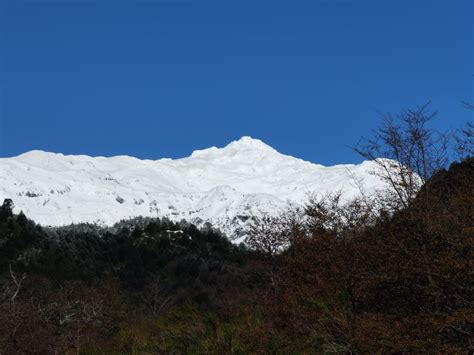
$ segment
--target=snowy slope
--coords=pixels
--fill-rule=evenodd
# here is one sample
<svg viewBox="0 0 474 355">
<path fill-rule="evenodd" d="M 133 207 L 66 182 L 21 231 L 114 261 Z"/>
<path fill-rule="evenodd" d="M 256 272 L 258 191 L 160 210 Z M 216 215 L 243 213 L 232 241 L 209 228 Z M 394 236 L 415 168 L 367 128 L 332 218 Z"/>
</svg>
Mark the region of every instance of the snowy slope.
<svg viewBox="0 0 474 355">
<path fill-rule="evenodd" d="M 62 225 L 80 222 L 94 222 L 110 225 L 122 219 L 137 216 L 166 216 L 174 220 L 186 219 L 199 225 L 209 222 L 225 231 L 232 239 L 238 237 L 237 229 L 244 224 L 249 215 L 265 213 L 275 214 L 289 203 L 303 204 L 311 193 L 321 194 L 342 189 L 346 198 L 357 196 L 359 191 L 353 182 L 353 177 L 362 178 L 367 192 L 383 186 L 382 182 L 368 173 L 375 167 L 368 161 L 358 165 L 341 165 L 326 167 L 281 154 L 258 139 L 244 137 L 222 148 L 213 147 L 205 150 L 194 151 L 190 157 L 179 159 L 141 160 L 126 156 L 106 157 L 70 156 L 40 151 L 32 151 L 16 157 L 0 159 L 0 204 L 5 197 L 14 200 L 15 211 L 23 210 L 28 217 L 43 225 Z"/>
</svg>

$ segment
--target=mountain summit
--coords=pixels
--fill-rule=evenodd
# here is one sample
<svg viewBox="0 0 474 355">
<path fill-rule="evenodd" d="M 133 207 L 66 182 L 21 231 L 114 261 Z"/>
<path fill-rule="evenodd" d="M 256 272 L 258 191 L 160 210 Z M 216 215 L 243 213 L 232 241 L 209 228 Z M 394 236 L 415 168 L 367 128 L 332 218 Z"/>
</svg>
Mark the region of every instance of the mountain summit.
<svg viewBox="0 0 474 355">
<path fill-rule="evenodd" d="M 212 157 L 218 155 L 230 155 L 247 154 L 251 153 L 256 154 L 274 153 L 278 153 L 275 149 L 258 139 L 255 139 L 249 136 L 244 136 L 236 141 L 234 141 L 222 148 L 213 147 L 201 150 L 197 150 L 192 153 L 191 157 L 203 157 L 207 156 Z"/>
<path fill-rule="evenodd" d="M 128 156 L 104 157 L 75 156 L 39 151 L 32 151 L 13 158 L 0 158 L 0 199 L 10 198 L 14 201 L 16 212 L 22 210 L 38 223 L 55 226 L 83 222 L 91 222 L 110 225 L 122 219 L 138 216 L 168 217 L 173 220 L 185 219 L 198 225 L 208 222 L 221 229 L 232 238 L 237 238 L 249 215 L 276 214 L 290 203 L 299 204 L 306 202 L 309 194 L 321 194 L 342 190 L 346 198 L 357 196 L 360 192 L 353 182 L 354 177 L 362 179 L 366 191 L 372 191 L 383 186 L 382 182 L 370 174 L 373 164 L 368 161 L 358 165 L 341 165 L 326 167 L 282 154 L 260 140 L 245 136 L 221 148 L 214 147 L 194 151 L 191 156 L 179 159 L 142 160 Z"/>
<path fill-rule="evenodd" d="M 277 152 L 273 148 L 261 141 L 261 140 L 253 138 L 249 136 L 244 136 L 239 139 L 239 140 L 229 143 L 224 149 L 228 149 L 251 150 L 270 151 Z"/>
</svg>

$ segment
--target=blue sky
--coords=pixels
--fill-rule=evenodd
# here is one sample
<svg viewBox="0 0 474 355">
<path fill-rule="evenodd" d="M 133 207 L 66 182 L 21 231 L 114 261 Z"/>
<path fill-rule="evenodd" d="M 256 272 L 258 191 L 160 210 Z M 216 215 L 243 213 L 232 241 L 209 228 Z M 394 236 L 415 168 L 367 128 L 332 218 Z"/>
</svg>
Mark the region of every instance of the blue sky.
<svg viewBox="0 0 474 355">
<path fill-rule="evenodd" d="M 150 159 L 187 156 L 192 150 L 214 145 L 221 146 L 244 135 L 260 138 L 281 152 L 323 164 L 356 162 L 361 160 L 349 147 L 379 123 L 379 112 L 396 112 L 432 101 L 431 107 L 439 111 L 436 127 L 440 129 L 455 127 L 473 118 L 473 113 L 463 109 L 460 102 L 474 99 L 474 2 L 470 1 L 221 1 L 188 1 L 0 0 L 1 60 L 0 82 L 3 92 L 1 97 L 0 156 L 12 156 L 34 149 L 67 153 L 110 156 L 124 154 Z"/>
</svg>

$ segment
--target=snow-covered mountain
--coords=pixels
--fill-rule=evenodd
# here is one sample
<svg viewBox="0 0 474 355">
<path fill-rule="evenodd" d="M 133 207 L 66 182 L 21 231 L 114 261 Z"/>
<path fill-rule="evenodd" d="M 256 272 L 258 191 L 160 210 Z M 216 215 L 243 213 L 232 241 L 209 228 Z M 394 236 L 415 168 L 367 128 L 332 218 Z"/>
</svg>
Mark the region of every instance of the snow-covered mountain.
<svg viewBox="0 0 474 355">
<path fill-rule="evenodd" d="M 320 194 L 342 190 L 345 198 L 356 197 L 359 193 L 353 178 L 362 179 L 365 190 L 370 191 L 383 187 L 383 183 L 369 172 L 375 168 L 372 162 L 364 162 L 358 165 L 341 165 L 326 167 L 281 154 L 258 139 L 244 137 L 221 148 L 212 148 L 194 151 L 190 157 L 179 159 L 142 160 L 128 156 L 104 157 L 75 156 L 37 151 L 32 151 L 13 158 L 0 158 L 0 202 L 9 197 L 14 201 L 16 213 L 22 210 L 29 217 L 41 224 L 55 226 L 83 222 L 94 222 L 110 225 L 122 219 L 138 216 L 166 216 L 173 220 L 185 219 L 198 225 L 208 222 L 221 229 L 232 238 L 236 238 L 250 215 L 276 214 L 290 203 L 299 204 L 306 202 L 309 194 Z"/>
</svg>

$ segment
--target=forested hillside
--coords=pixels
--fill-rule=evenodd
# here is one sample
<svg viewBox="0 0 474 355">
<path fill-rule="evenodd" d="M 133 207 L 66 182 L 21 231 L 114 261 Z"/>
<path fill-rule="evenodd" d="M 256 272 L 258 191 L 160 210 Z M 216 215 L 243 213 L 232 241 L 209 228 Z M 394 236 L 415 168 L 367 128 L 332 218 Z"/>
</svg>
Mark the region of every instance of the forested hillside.
<svg viewBox="0 0 474 355">
<path fill-rule="evenodd" d="M 336 198 L 314 201 L 307 206 L 305 223 L 288 217 L 278 223 L 286 223 L 286 229 L 280 231 L 291 244 L 284 252 L 251 251 L 234 245 L 213 229 L 198 230 L 192 225 L 154 219 L 140 219 L 124 222 L 106 230 L 89 224 L 55 229 L 45 229 L 28 220 L 23 214 L 11 214 L 12 201 L 5 201 L 0 212 L 1 262 L 0 350 L 4 353 L 54 352 L 105 353 L 207 352 L 214 353 L 291 351 L 304 352 L 415 352 L 433 350 L 448 353 L 472 350 L 472 338 L 474 330 L 473 225 L 474 159 L 468 158 L 436 174 L 423 187 L 411 205 L 391 215 L 383 213 L 369 217 L 367 208 L 360 204 L 340 205 Z M 336 216 L 346 216 L 345 224 L 337 223 Z"/>
<path fill-rule="evenodd" d="M 244 244 L 235 245 L 209 224 L 200 229 L 189 223 L 141 217 L 122 221 L 112 227 L 83 224 L 49 229 L 36 224 L 21 213 L 13 213 L 14 200 L 6 199 L 0 209 L 0 354 L 32 353 L 133 354 L 141 353 L 408 353 L 466 353 L 474 351 L 474 169 L 472 124 L 468 124 L 454 140 L 457 156 L 450 165 L 445 136 L 425 127 L 431 118 L 423 109 L 404 112 L 397 121 L 388 117 L 372 139 L 363 141 L 355 149 L 379 167 L 373 174 L 387 183 L 388 189 L 368 195 L 359 183 L 360 196 L 350 201 L 341 198 L 342 192 L 311 197 L 303 208 L 293 208 L 277 216 L 252 217 Z"/>
</svg>

